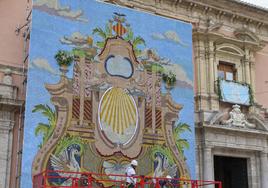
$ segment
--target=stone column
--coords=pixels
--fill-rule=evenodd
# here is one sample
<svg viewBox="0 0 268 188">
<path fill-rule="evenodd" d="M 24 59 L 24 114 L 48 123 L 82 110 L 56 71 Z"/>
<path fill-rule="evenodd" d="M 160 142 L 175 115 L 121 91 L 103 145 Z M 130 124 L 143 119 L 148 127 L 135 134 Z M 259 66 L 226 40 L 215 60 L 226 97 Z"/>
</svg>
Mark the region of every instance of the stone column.
<svg viewBox="0 0 268 188">
<path fill-rule="evenodd" d="M 152 117 L 151 115 L 152 119 L 152 133 L 155 134 L 156 124 L 156 89 L 155 87 L 157 78 L 157 74 L 156 72 L 152 72 L 152 95 L 151 93 L 152 99 Z"/>
<path fill-rule="evenodd" d="M 80 58 L 80 63 L 79 61 L 80 69 L 80 75 L 79 79 L 80 85 L 80 108 L 79 121 L 79 125 L 82 126 L 83 126 L 84 114 L 84 106 L 85 90 L 85 85 L 84 81 L 85 77 L 85 58 Z"/>
<path fill-rule="evenodd" d="M 196 67 L 196 74 L 197 78 L 196 79 L 198 83 L 197 84 L 197 94 L 199 95 L 206 94 L 206 70 L 205 61 L 206 63 L 205 56 L 205 47 L 203 38 L 196 34 L 196 36 L 193 36 L 194 41 L 193 46 L 194 44 L 194 54 L 195 58 L 194 59 Z"/>
<path fill-rule="evenodd" d="M 209 94 L 212 95 L 215 93 L 214 88 L 215 75 L 214 74 L 214 53 L 215 55 L 214 50 L 214 41 L 209 41 L 209 49 L 208 53 L 209 51 L 208 57 L 209 55 L 209 71 L 210 73 L 208 74 L 209 78 Z"/>
<path fill-rule="evenodd" d="M 210 104 L 210 110 L 218 110 L 219 108 L 219 100 L 217 95 L 215 91 L 215 87 L 217 78 L 217 63 L 215 59 L 215 52 L 214 41 L 212 40 L 210 40 L 208 46 L 208 54 L 209 60 L 208 58 L 209 66 L 209 70 L 208 68 L 209 74 L 208 73 L 209 78 L 208 82 L 209 86 Z"/>
<path fill-rule="evenodd" d="M 194 54 L 193 52 L 194 58 L 194 64 L 196 72 L 195 73 L 195 82 L 196 88 L 195 86 L 196 96 L 196 110 L 200 110 L 201 109 L 205 110 L 208 108 L 207 101 L 206 96 L 207 98 L 207 70 L 205 54 L 205 42 L 204 36 L 200 36 L 202 35 L 198 33 L 193 33 L 193 46 Z"/>
<path fill-rule="evenodd" d="M 206 181 L 210 181 L 214 180 L 213 162 L 212 151 L 211 147 L 205 147 L 203 150 L 203 180 Z M 209 185 L 207 186 L 205 187 L 207 188 L 214 188 L 214 185 Z"/>
<path fill-rule="evenodd" d="M 267 153 L 263 152 L 260 153 L 260 157 L 261 173 L 260 172 L 261 180 L 261 188 L 267 188 L 268 184 L 268 162 Z"/>
<path fill-rule="evenodd" d="M 250 56 L 250 66 L 251 82 L 251 87 L 252 91 L 253 99 L 256 100 L 255 96 L 255 90 L 256 92 L 255 87 L 255 83 L 256 85 L 255 80 L 255 59 L 253 55 L 253 53 L 251 53 Z M 254 101 L 256 102 L 258 101 Z"/>
<path fill-rule="evenodd" d="M 250 53 L 248 49 L 246 49 L 245 52 L 244 64 L 245 68 L 245 82 L 249 84 L 251 83 L 250 68 L 249 63 L 250 65 L 249 54 L 250 56 L 249 52 Z"/>
</svg>

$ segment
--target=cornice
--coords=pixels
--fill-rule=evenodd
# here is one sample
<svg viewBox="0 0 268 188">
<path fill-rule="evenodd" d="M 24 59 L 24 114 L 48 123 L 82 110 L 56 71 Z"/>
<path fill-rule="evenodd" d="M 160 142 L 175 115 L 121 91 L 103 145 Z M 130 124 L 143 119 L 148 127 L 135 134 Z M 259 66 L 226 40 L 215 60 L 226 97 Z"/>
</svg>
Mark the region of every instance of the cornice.
<svg viewBox="0 0 268 188">
<path fill-rule="evenodd" d="M 252 21 L 256 21 L 261 22 L 268 24 L 268 18 L 267 20 L 268 14 L 268 10 L 263 9 L 237 0 L 197 0 L 199 1 L 193 0 L 184 0 L 184 1 L 197 4 L 197 5 L 210 8 L 213 10 L 223 11 L 226 13 L 224 14 L 236 15 L 239 17 L 248 19 Z"/>
<path fill-rule="evenodd" d="M 264 42 L 259 40 L 259 39 L 254 41 L 252 40 L 243 39 L 238 36 L 234 37 L 226 36 L 220 33 L 216 32 L 208 32 L 207 30 L 197 29 L 198 30 L 193 30 L 193 39 L 200 40 L 200 39 L 206 41 L 214 41 L 216 45 L 219 45 L 225 43 L 229 43 L 237 46 L 241 48 L 245 48 L 245 47 L 254 51 L 257 51 L 263 49 L 264 45 Z"/>
<path fill-rule="evenodd" d="M 192 23 L 193 27 L 198 27 L 204 29 L 208 27 L 208 20 L 216 21 L 227 27 L 231 28 L 236 29 L 243 26 L 250 28 L 254 31 L 257 31 L 266 37 L 268 37 L 268 10 L 263 9 L 240 2 L 237 0 L 170 0 L 107 0 L 102 1 L 116 4 L 135 9 L 140 10 L 162 16 L 175 19 L 180 20 L 187 22 Z M 260 29 L 265 29 L 265 31 L 260 32 Z"/>
<path fill-rule="evenodd" d="M 27 68 L 17 67 L 9 65 L 1 64 L 0 62 L 0 72 L 5 72 L 6 69 L 10 69 L 12 74 L 15 74 L 23 76 L 25 75 L 25 72 L 27 72 Z"/>
<path fill-rule="evenodd" d="M 223 134 L 227 134 L 232 132 L 236 135 L 241 134 L 247 134 L 249 136 L 258 135 L 258 137 L 263 136 L 267 138 L 268 137 L 268 133 L 267 131 L 252 129 L 245 129 L 233 127 L 225 127 L 217 125 L 204 125 L 201 127 L 196 127 L 196 129 L 202 129 L 216 131 L 222 132 Z"/>
</svg>

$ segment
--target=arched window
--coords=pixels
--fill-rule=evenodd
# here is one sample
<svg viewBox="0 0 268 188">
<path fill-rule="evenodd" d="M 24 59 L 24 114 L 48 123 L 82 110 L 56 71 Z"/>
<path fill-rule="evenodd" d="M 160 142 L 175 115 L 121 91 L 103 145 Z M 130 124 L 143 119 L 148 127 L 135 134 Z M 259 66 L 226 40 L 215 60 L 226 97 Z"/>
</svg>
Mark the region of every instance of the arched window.
<svg viewBox="0 0 268 188">
<path fill-rule="evenodd" d="M 220 61 L 218 67 L 218 78 L 226 80 L 235 81 L 236 79 L 236 72 L 235 65 L 227 62 Z"/>
</svg>

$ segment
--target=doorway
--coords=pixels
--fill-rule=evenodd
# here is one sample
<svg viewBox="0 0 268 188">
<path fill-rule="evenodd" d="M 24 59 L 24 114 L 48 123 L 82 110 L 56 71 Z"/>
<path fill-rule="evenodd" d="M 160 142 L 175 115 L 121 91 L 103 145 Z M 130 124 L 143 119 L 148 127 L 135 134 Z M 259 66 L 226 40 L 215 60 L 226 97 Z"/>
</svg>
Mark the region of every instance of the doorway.
<svg viewBox="0 0 268 188">
<path fill-rule="evenodd" d="M 214 173 L 215 181 L 221 181 L 223 186 L 222 188 L 248 188 L 248 182 L 247 163 L 247 159 L 245 158 L 223 157 L 225 156 L 214 156 Z"/>
</svg>

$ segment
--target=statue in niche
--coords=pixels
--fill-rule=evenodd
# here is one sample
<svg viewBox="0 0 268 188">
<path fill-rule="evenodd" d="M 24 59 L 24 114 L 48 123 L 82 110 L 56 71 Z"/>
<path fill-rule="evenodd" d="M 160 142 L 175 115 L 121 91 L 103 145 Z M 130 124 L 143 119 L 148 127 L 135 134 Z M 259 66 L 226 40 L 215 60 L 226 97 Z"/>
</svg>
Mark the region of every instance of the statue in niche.
<svg viewBox="0 0 268 188">
<path fill-rule="evenodd" d="M 224 123 L 224 124 L 233 125 L 233 126 L 242 127 L 255 128 L 255 125 L 250 123 L 246 120 L 245 115 L 241 112 L 240 107 L 240 106 L 236 104 L 232 106 L 232 109 L 229 113 L 230 117 L 231 118 Z"/>
</svg>

